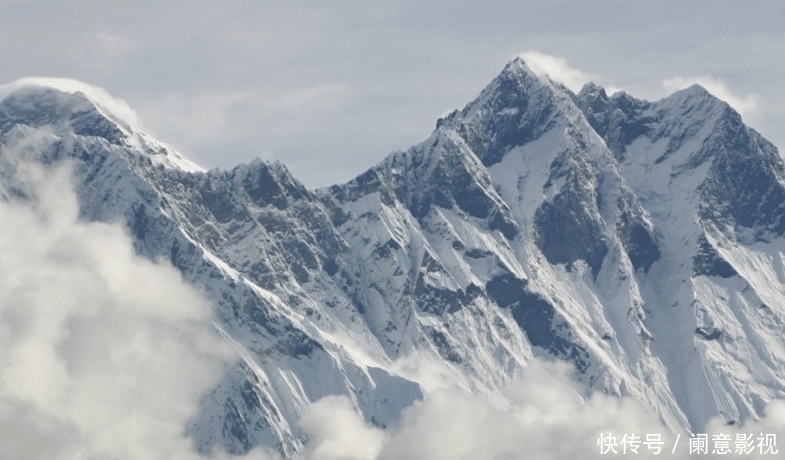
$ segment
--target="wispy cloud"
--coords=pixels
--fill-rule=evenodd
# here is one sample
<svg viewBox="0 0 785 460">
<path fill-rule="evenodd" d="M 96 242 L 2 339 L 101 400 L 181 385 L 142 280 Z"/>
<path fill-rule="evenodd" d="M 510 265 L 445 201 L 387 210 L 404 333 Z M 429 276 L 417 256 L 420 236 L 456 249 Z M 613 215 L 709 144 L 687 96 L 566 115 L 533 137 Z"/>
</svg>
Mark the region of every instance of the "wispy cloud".
<svg viewBox="0 0 785 460">
<path fill-rule="evenodd" d="M 605 86 L 609 93 L 617 92 L 619 88 L 606 82 L 601 76 L 582 71 L 569 65 L 567 59 L 560 57 L 550 55 L 534 50 L 529 50 L 520 54 L 529 67 L 537 74 L 543 76 L 547 76 L 552 79 L 563 84 L 574 92 L 578 92 L 587 82 L 593 82 Z"/>
<path fill-rule="evenodd" d="M 94 71 L 105 73 L 109 73 L 119 71 L 122 66 L 124 60 L 132 54 L 136 48 L 132 40 L 128 37 L 101 31 L 97 31 L 86 35 L 81 40 L 76 47 L 69 52 L 69 56 L 79 64 Z"/>
<path fill-rule="evenodd" d="M 380 429 L 367 424 L 355 410 L 350 399 L 344 396 L 328 396 L 307 407 L 302 415 L 300 424 L 311 436 L 302 457 L 312 460 L 377 459 L 385 438 L 384 432 Z"/>
<path fill-rule="evenodd" d="M 0 85 L 0 101 L 13 92 L 27 86 L 40 86 L 54 89 L 68 93 L 72 93 L 81 92 L 101 107 L 109 111 L 111 115 L 136 128 L 141 127 L 141 122 L 135 110 L 130 107 L 124 100 L 111 95 L 104 89 L 98 86 L 73 79 L 68 78 L 48 77 L 26 77 L 4 85 Z"/>
<path fill-rule="evenodd" d="M 759 122 L 763 102 L 761 97 L 754 93 L 740 95 L 732 91 L 729 85 L 723 80 L 709 76 L 694 76 L 690 77 L 674 76 L 662 80 L 659 88 L 643 83 L 633 83 L 631 87 L 641 88 L 645 94 L 638 96 L 647 97 L 663 97 L 698 83 L 715 96 L 726 102 L 739 112 L 747 122 Z M 591 81 L 605 87 L 608 93 L 613 93 L 622 89 L 608 81 L 600 75 L 592 74 L 571 66 L 565 58 L 550 55 L 534 50 L 529 50 L 520 54 L 530 68 L 539 75 L 546 76 L 565 85 L 574 92 L 579 91 L 584 84 Z"/>
<path fill-rule="evenodd" d="M 297 110 L 310 109 L 321 106 L 333 106 L 340 103 L 341 99 L 347 95 L 349 91 L 349 86 L 345 84 L 321 84 L 313 86 L 289 91 L 278 98 L 268 99 L 264 99 L 263 102 L 273 108 L 295 109 Z"/>
<path fill-rule="evenodd" d="M 538 51 L 528 50 L 520 55 L 531 69 L 539 75 L 546 75 L 552 79 L 563 84 L 575 92 L 579 91 L 584 84 L 593 81 L 598 81 L 599 77 L 574 68 L 569 65 L 566 59 L 549 55 Z"/>
<path fill-rule="evenodd" d="M 341 403 L 335 397 L 317 402 L 305 410 L 308 422 L 304 427 L 314 435 L 315 446 L 307 445 L 306 459 L 350 458 L 366 460 L 389 460 L 407 458 L 426 460 L 453 459 L 457 460 L 519 458 L 536 459 L 573 458 L 601 458 L 596 442 L 599 433 L 660 433 L 665 441 L 671 440 L 671 433 L 658 422 L 656 414 L 648 412 L 633 399 L 619 399 L 598 393 L 585 397 L 579 386 L 569 377 L 570 367 L 566 364 L 535 359 L 524 369 L 520 378 L 512 383 L 504 394 L 492 395 L 471 395 L 455 389 L 443 388 L 429 393 L 422 402 L 416 403 L 405 411 L 401 423 L 385 430 L 365 425 L 358 414 L 352 411 L 348 399 Z M 333 427 L 342 425 L 354 427 L 351 436 Z M 364 450 L 350 447 L 351 442 L 363 442 Z M 322 423 L 316 426 L 311 421 L 320 418 Z M 324 457 L 314 456 L 318 449 Z M 335 450 L 329 450 L 328 446 L 336 446 Z"/>
<path fill-rule="evenodd" d="M 281 146 L 268 141 L 272 138 L 286 136 L 308 129 L 328 130 L 342 109 L 352 100 L 353 94 L 349 85 L 341 83 L 296 86 L 288 88 L 266 87 L 249 88 L 243 91 L 208 93 L 175 92 L 145 101 L 138 108 L 143 117 L 154 129 L 153 133 L 200 161 L 199 151 L 223 145 L 222 154 L 226 157 L 220 164 L 224 167 L 232 167 L 244 158 L 237 156 L 232 147 L 251 143 L 248 139 L 256 139 L 256 144 L 252 150 L 254 158 L 261 155 Z"/>
<path fill-rule="evenodd" d="M 240 106 L 246 103 L 249 96 L 246 92 L 233 92 L 206 94 L 199 94 L 173 93 L 149 101 L 142 105 L 141 109 L 145 119 L 149 119 L 156 130 L 155 135 L 159 133 L 175 144 L 209 144 L 227 136 L 226 130 L 230 129 L 239 120 L 234 120 L 232 114 Z"/>
</svg>

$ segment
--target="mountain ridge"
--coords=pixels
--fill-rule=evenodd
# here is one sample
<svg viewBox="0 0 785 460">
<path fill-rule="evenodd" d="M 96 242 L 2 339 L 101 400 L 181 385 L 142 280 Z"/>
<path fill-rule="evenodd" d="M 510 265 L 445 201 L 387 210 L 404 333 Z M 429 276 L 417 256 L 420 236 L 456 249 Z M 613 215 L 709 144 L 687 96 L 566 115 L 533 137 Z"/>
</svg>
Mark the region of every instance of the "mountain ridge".
<svg viewBox="0 0 785 460">
<path fill-rule="evenodd" d="M 475 392 L 498 392 L 538 353 L 573 363 L 576 378 L 588 388 L 642 400 L 674 431 L 700 429 L 716 414 L 734 422 L 762 415 L 764 401 L 785 397 L 785 355 L 766 343 L 781 343 L 783 283 L 767 286 L 767 280 L 785 276 L 776 248 L 782 245 L 785 168 L 774 147 L 743 123 L 736 112 L 701 88 L 692 87 L 651 103 L 619 92 L 610 97 L 597 85 L 586 85 L 578 94 L 533 72 L 518 57 L 466 107 L 439 120 L 431 137 L 407 150 L 395 153 L 349 182 L 309 191 L 280 163 L 259 159 L 226 171 L 189 169 L 174 150 L 137 132 L 114 131 L 75 95 L 71 112 L 51 112 L 46 103 L 69 101 L 62 93 L 12 95 L 0 102 L 0 141 L 6 147 L 42 128 L 50 135 L 33 149 L 44 163 L 72 160 L 82 217 L 89 220 L 126 222 L 138 253 L 152 259 L 167 259 L 212 300 L 220 329 L 245 352 L 208 398 L 188 431 L 204 453 L 217 446 L 239 454 L 259 445 L 273 446 L 286 456 L 302 449 L 306 434 L 296 424 L 304 405 L 331 394 L 346 394 L 368 422 L 382 427 L 396 423 L 401 411 L 426 393 L 424 385 L 402 375 L 392 364 L 413 352 L 432 352 L 459 386 Z M 3 154 L 0 166 L 12 172 Z M 739 370 L 727 375 L 728 364 Z"/>
</svg>

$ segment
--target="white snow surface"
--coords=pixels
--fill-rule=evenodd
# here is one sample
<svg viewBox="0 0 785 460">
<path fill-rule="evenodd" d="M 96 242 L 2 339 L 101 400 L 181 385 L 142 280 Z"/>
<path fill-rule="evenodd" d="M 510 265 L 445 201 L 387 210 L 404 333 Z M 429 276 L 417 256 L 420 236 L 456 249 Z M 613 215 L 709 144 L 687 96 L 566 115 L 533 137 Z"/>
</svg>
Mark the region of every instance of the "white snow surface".
<svg viewBox="0 0 785 460">
<path fill-rule="evenodd" d="M 126 222 L 139 253 L 152 259 L 166 258 L 214 302 L 216 326 L 242 357 L 209 395 L 189 431 L 204 452 L 217 445 L 237 454 L 263 444 L 288 455 L 301 450 L 306 436 L 297 422 L 305 406 L 327 395 L 346 395 L 365 420 L 380 426 L 394 425 L 404 407 L 446 383 L 467 392 L 495 396 L 536 356 L 564 359 L 576 365 L 575 377 L 588 388 L 643 401 L 675 432 L 699 431 L 715 415 L 734 423 L 761 416 L 766 403 L 785 394 L 785 237 L 750 242 L 747 229 L 716 225 L 702 214 L 702 187 L 713 172 L 706 140 L 721 131 L 727 105 L 695 86 L 643 107 L 635 116 L 646 128 L 616 153 L 593 126 L 568 89 L 534 73 L 518 58 L 463 111 L 449 115 L 428 139 L 406 151 L 396 153 L 350 183 L 309 192 L 278 163 L 258 161 L 227 171 L 203 171 L 172 149 L 142 133 L 116 100 L 66 80 L 47 83 L 55 89 L 83 93 L 124 131 L 127 142 L 117 146 L 95 137 L 56 132 L 34 138 L 33 130 L 19 128 L 2 134 L 5 144 L 27 139 L 46 161 L 71 159 L 84 219 Z M 574 240 L 561 243 L 579 249 L 599 241 L 606 250 L 597 263 L 586 258 L 552 263 L 553 253 L 543 247 L 542 221 L 552 203 L 578 204 L 559 225 L 574 228 Z M 736 273 L 725 277 L 697 272 L 695 261 L 703 240 Z M 642 266 L 626 231 L 631 225 L 649 234 L 660 255 Z M 519 286 L 512 299 L 491 293 L 500 286 Z M 427 372 L 413 372 L 410 361 L 425 359 L 432 364 Z"/>
<path fill-rule="evenodd" d="M 139 118 L 135 111 L 123 100 L 111 95 L 103 88 L 74 79 L 57 77 L 26 77 L 0 86 L 0 100 L 5 99 L 9 94 L 26 87 L 42 87 L 56 90 L 71 94 L 82 93 L 92 101 L 101 111 L 105 115 L 118 123 L 125 126 L 127 130 L 138 129 L 141 125 Z"/>
<path fill-rule="evenodd" d="M 170 146 L 157 140 L 144 133 L 139 117 L 133 109 L 123 100 L 111 95 L 103 88 L 70 78 L 46 77 L 26 77 L 4 85 L 0 85 L 0 102 L 15 92 L 33 88 L 46 88 L 73 95 L 81 94 L 86 97 L 99 113 L 116 125 L 123 133 L 129 146 L 138 152 L 143 152 L 149 156 L 155 164 L 160 164 L 168 168 L 175 168 L 191 172 L 205 171 L 204 169 Z"/>
</svg>

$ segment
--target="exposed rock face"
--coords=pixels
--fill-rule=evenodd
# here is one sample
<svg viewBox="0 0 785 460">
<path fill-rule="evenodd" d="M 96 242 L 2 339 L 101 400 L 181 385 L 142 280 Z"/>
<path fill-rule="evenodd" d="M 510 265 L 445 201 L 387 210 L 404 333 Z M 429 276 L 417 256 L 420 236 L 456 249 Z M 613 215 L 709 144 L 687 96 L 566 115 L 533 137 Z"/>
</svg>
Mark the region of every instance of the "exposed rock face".
<svg viewBox="0 0 785 460">
<path fill-rule="evenodd" d="M 0 141 L 5 146 L 24 145 L 24 154 L 46 164 L 71 161 L 83 219 L 125 222 L 140 255 L 169 261 L 214 302 L 217 327 L 242 350 L 242 359 L 206 398 L 201 413 L 189 428 L 202 451 L 217 445 L 240 454 L 261 443 L 288 454 L 301 449 L 304 435 L 297 423 L 304 405 L 330 394 L 347 394 L 369 422 L 385 427 L 424 393 L 419 383 L 400 375 L 393 361 L 415 351 L 433 351 L 444 367 L 465 373 L 464 388 L 486 391 L 500 389 L 539 351 L 572 362 L 582 383 L 610 394 L 631 395 L 656 409 L 670 427 L 699 429 L 715 414 L 736 421 L 759 415 L 766 401 L 785 396 L 785 263 L 785 167 L 775 148 L 752 129 L 727 105 L 696 85 L 657 102 L 641 101 L 621 92 L 610 96 L 591 83 L 577 94 L 532 72 L 517 58 L 472 103 L 440 120 L 430 138 L 404 152 L 397 152 L 347 184 L 309 191 L 280 164 L 258 160 L 229 170 L 202 171 L 174 151 L 100 109 L 87 97 L 44 88 L 25 88 L 0 101 Z M 14 181 L 14 164 L 5 152 L 0 158 L 0 176 L 10 194 L 26 196 Z"/>
</svg>

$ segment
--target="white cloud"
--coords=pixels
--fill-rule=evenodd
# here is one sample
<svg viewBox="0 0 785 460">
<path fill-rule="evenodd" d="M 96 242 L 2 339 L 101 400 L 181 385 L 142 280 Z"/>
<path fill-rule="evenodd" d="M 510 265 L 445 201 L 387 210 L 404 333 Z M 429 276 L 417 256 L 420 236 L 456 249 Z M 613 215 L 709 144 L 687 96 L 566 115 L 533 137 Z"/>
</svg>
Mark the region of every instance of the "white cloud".
<svg viewBox="0 0 785 460">
<path fill-rule="evenodd" d="M 309 406 L 304 413 L 302 425 L 314 438 L 306 447 L 306 459 L 389 460 L 407 458 L 426 460 L 457 460 L 522 458 L 533 459 L 578 458 L 584 459 L 601 458 L 596 442 L 600 433 L 659 433 L 668 444 L 675 437 L 659 423 L 656 415 L 647 411 L 634 400 L 616 398 L 597 393 L 585 397 L 577 384 L 569 378 L 569 365 L 534 359 L 524 370 L 520 378 L 513 382 L 504 394 L 492 396 L 471 395 L 453 388 L 441 388 L 427 394 L 425 399 L 406 409 L 399 424 L 384 430 L 366 425 L 346 397 L 328 397 Z M 640 458 L 649 458 L 642 449 Z M 422 366 L 433 365 L 423 361 Z"/>
<path fill-rule="evenodd" d="M 356 411 L 350 400 L 344 396 L 328 396 L 308 406 L 303 412 L 300 423 L 303 428 L 310 434 L 311 438 L 303 455 L 306 459 L 316 460 L 377 459 L 385 435 L 381 429 L 366 424 Z"/>
<path fill-rule="evenodd" d="M 265 134 L 295 131 L 304 125 L 320 123 L 324 125 L 325 114 L 333 114 L 343 103 L 349 91 L 348 86 L 343 84 L 322 84 L 313 86 L 288 90 L 265 88 L 250 89 L 246 91 L 206 94 L 192 94 L 178 92 L 144 102 L 141 107 L 146 119 L 175 144 L 187 146 L 210 145 L 223 142 L 228 138 L 242 140 L 257 134 L 261 126 Z"/>
<path fill-rule="evenodd" d="M 202 394 L 215 385 L 229 359 L 235 359 L 211 327 L 211 306 L 196 289 L 185 283 L 176 269 L 165 263 L 154 263 L 135 254 L 130 239 L 120 224 L 88 223 L 78 220 L 78 205 L 66 167 L 50 170 L 17 159 L 25 155 L 31 145 L 20 143 L 0 150 L 6 184 L 9 172 L 30 196 L 24 201 L 0 200 L 0 458 L 11 459 L 198 459 L 184 433 L 186 424 L 195 413 Z M 44 132 L 28 142 L 41 143 L 49 138 Z M 254 452 L 255 458 L 265 458 L 261 452 Z"/>
<path fill-rule="evenodd" d="M 427 393 L 425 399 L 405 410 L 400 423 L 384 430 L 366 425 L 346 397 L 328 397 L 309 406 L 304 413 L 303 426 L 314 438 L 306 447 L 306 459 L 391 460 L 405 458 L 424 460 L 525 459 L 546 460 L 562 458 L 599 459 L 615 457 L 689 459 L 689 435 L 673 433 L 660 422 L 657 415 L 632 398 L 618 398 L 595 392 L 587 395 L 570 377 L 571 368 L 563 363 L 535 359 L 524 369 L 520 378 L 512 382 L 503 395 L 471 395 L 455 389 L 443 388 Z M 774 434 L 780 443 L 785 437 L 785 402 L 777 401 L 767 407 L 768 416 L 760 421 L 751 421 L 743 426 L 728 427 L 721 418 L 712 420 L 706 430 L 709 439 L 720 434 L 730 434 L 734 441 L 729 445 L 733 449 L 737 433 L 751 433 L 756 440 L 762 434 Z M 601 453 L 598 441 L 601 434 L 612 434 L 618 443 L 615 447 L 617 454 Z M 629 450 L 624 456 L 622 439 L 631 433 L 641 437 L 637 455 Z M 660 436 L 663 442 L 658 455 L 644 443 L 648 434 Z M 712 444 L 708 455 L 700 458 L 758 458 L 754 454 L 737 457 L 730 455 L 711 456 Z M 423 361 L 420 366 L 434 365 Z M 770 454 L 759 458 L 774 458 Z"/>
<path fill-rule="evenodd" d="M 168 140 L 177 145 L 183 145 L 190 146 L 204 144 L 211 144 L 227 137 L 227 132 L 235 126 L 238 122 L 233 115 L 234 111 L 248 99 L 249 94 L 244 92 L 219 93 L 211 94 L 189 94 L 177 92 L 161 97 L 149 100 L 142 104 L 141 109 L 146 119 L 161 133 L 168 136 Z M 250 130 L 248 126 L 242 128 Z"/>
<path fill-rule="evenodd" d="M 705 76 L 686 77 L 676 76 L 662 81 L 663 88 L 667 95 L 698 83 L 716 97 L 726 102 L 742 115 L 745 120 L 754 119 L 758 114 L 761 103 L 761 99 L 759 95 L 753 93 L 743 96 L 735 95 L 726 83 L 718 79 Z"/>
<path fill-rule="evenodd" d="M 511 384 L 501 399 L 468 395 L 450 390 L 441 390 L 427 396 L 423 402 L 412 407 L 405 413 L 402 426 L 394 430 L 390 440 L 384 447 L 380 459 L 410 458 L 431 459 L 519 458 L 538 459 L 599 457 L 596 440 L 600 432 L 614 432 L 661 433 L 665 438 L 667 430 L 657 422 L 657 417 L 632 400 L 621 400 L 597 393 L 584 397 L 578 385 L 569 378 L 570 369 L 566 364 L 533 360 L 524 370 L 520 378 Z"/>
<path fill-rule="evenodd" d="M 780 458 L 785 452 L 785 400 L 776 400 L 769 403 L 765 410 L 765 416 L 758 420 L 751 420 L 743 425 L 728 426 L 720 416 L 710 420 L 705 430 L 709 435 L 709 439 L 723 434 L 729 436 L 731 440 L 730 447 L 735 453 L 731 458 L 744 459 L 765 459 Z M 750 453 L 736 454 L 737 442 L 737 435 L 751 436 L 752 448 Z M 777 444 L 771 451 L 764 445 L 766 435 L 773 435 Z M 728 458 L 728 455 L 717 455 L 708 458 Z M 713 442 L 710 451 L 716 447 Z M 778 450 L 779 456 L 775 455 Z"/>
<path fill-rule="evenodd" d="M 699 76 L 689 77 L 675 76 L 661 81 L 661 87 L 657 88 L 644 84 L 634 84 L 630 86 L 640 89 L 642 93 L 639 97 L 650 98 L 665 97 L 676 91 L 684 89 L 695 84 L 701 85 L 713 95 L 726 102 L 742 115 L 746 122 L 756 124 L 760 121 L 760 109 L 762 105 L 761 97 L 754 93 L 743 95 L 735 94 L 724 81 L 708 76 Z M 609 95 L 623 89 L 606 81 L 600 76 L 582 71 L 570 66 L 566 59 L 550 55 L 534 50 L 530 50 L 520 54 L 529 67 L 538 75 L 545 76 L 562 83 L 574 92 L 578 92 L 585 83 L 594 82 L 604 87 Z"/>
<path fill-rule="evenodd" d="M 570 67 L 566 59 L 549 55 L 533 50 L 529 50 L 520 54 L 529 67 L 537 74 L 543 76 L 547 76 L 554 80 L 562 83 L 574 92 L 578 92 L 584 84 L 593 81 L 597 82 L 599 77 L 574 68 Z"/>
<path fill-rule="evenodd" d="M 134 52 L 135 48 L 133 41 L 127 37 L 100 31 L 86 35 L 69 54 L 73 59 L 83 66 L 92 70 L 104 73 L 108 73 L 116 71 L 127 57 Z"/>
<path fill-rule="evenodd" d="M 311 111 L 315 108 L 328 107 L 333 107 L 340 104 L 347 95 L 349 91 L 348 85 L 344 84 L 320 84 L 315 86 L 293 90 L 288 92 L 279 98 L 265 100 L 264 103 L 272 108 L 280 108 L 282 109 Z"/>
<path fill-rule="evenodd" d="M 570 66 L 565 58 L 558 57 L 550 55 L 534 50 L 528 50 L 519 55 L 526 63 L 537 75 L 546 76 L 565 85 L 572 91 L 578 93 L 585 83 L 593 82 L 604 87 L 609 95 L 622 89 L 607 82 L 601 76 L 585 72 Z"/>
</svg>

